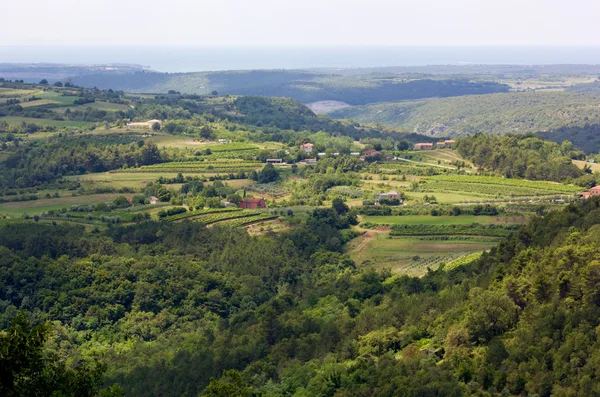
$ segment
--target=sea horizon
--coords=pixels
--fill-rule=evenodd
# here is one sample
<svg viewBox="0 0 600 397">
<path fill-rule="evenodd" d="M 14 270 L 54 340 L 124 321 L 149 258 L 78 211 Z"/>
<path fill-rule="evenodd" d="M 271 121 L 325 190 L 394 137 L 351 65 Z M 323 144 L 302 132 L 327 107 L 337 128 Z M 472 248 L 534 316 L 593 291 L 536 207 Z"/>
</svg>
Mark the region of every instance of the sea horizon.
<svg viewBox="0 0 600 397">
<path fill-rule="evenodd" d="M 43 63 L 85 65 L 110 64 L 131 64 L 140 65 L 149 70 L 172 73 L 236 70 L 272 69 L 361 68 L 443 65 L 536 65 L 579 64 L 600 65 L 600 47 L 592 46 L 287 46 L 199 46 L 179 45 L 161 46 L 139 45 L 91 46 L 0 46 L 0 63 Z"/>
</svg>

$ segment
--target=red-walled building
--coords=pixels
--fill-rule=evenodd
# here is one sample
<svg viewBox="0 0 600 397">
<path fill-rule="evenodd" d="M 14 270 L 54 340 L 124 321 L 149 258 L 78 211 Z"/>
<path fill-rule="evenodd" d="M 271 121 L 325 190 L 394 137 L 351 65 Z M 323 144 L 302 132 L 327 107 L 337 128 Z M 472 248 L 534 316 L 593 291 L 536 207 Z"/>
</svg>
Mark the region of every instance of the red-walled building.
<svg viewBox="0 0 600 397">
<path fill-rule="evenodd" d="M 251 209 L 266 208 L 266 204 L 264 198 L 248 198 L 241 201 L 239 207 L 242 208 L 247 209 Z"/>
</svg>

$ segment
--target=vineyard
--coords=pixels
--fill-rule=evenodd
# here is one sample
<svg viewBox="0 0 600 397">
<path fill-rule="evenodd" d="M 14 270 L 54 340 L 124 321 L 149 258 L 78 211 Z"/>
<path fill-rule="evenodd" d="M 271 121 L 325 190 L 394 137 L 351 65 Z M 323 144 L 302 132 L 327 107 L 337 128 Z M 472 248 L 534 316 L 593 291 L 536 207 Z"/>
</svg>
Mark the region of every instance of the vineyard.
<svg viewBox="0 0 600 397">
<path fill-rule="evenodd" d="M 475 223 L 468 225 L 453 224 L 451 225 L 391 225 L 390 236 L 416 236 L 439 235 L 460 235 L 483 236 L 508 237 L 514 231 L 519 229 L 520 225 L 483 225 Z"/>
<path fill-rule="evenodd" d="M 467 255 L 462 256 L 456 260 L 450 261 L 447 264 L 444 268 L 446 270 L 451 270 L 461 266 L 466 265 L 480 258 L 482 254 L 482 253 L 478 252 L 480 253 L 474 253 Z"/>
<path fill-rule="evenodd" d="M 581 188 L 577 186 L 543 181 L 532 181 L 520 179 L 514 179 L 486 176 L 439 175 L 440 176 L 421 178 L 427 183 L 419 185 L 419 190 L 424 191 L 439 192 L 448 191 L 474 193 L 485 195 L 527 196 L 560 194 L 571 194 L 579 192 Z"/>
<path fill-rule="evenodd" d="M 169 221 L 177 221 L 190 218 L 211 214 L 229 212 L 238 212 L 242 210 L 238 208 L 214 208 L 212 209 L 203 209 L 192 211 L 185 212 L 183 213 L 170 216 L 164 218 L 164 220 Z"/>
<path fill-rule="evenodd" d="M 135 169 L 119 170 L 111 171 L 115 173 L 121 172 L 134 173 L 138 172 L 143 173 L 157 173 L 155 172 L 175 173 L 179 172 L 184 173 L 219 173 L 242 172 L 242 171 L 249 172 L 261 168 L 263 164 L 259 162 L 251 161 L 230 160 L 228 161 L 207 161 L 185 162 L 173 162 L 163 163 L 140 167 Z"/>
<path fill-rule="evenodd" d="M 427 269 L 436 270 L 440 264 L 445 263 L 453 264 L 459 262 L 464 258 L 471 257 L 472 255 L 462 252 L 458 252 L 447 255 L 436 255 L 416 258 L 398 268 L 402 270 L 402 273 L 414 276 L 420 276 L 426 273 Z M 446 265 L 443 269 L 449 269 Z M 480 256 L 481 253 L 474 254 Z"/>
<path fill-rule="evenodd" d="M 244 217 L 237 218 L 220 222 L 220 223 L 225 224 L 230 226 L 239 227 L 246 226 L 255 223 L 275 219 L 278 217 L 274 215 L 264 214 L 259 214 L 261 215 L 256 215 Z"/>
<path fill-rule="evenodd" d="M 259 184 L 251 185 L 245 188 L 249 191 L 273 197 L 281 197 L 286 195 L 290 193 L 291 191 L 277 182 L 271 182 L 273 183 Z"/>
<path fill-rule="evenodd" d="M 183 213 L 163 218 L 167 221 L 193 220 L 208 225 L 216 223 L 221 223 L 236 227 L 240 227 L 257 222 L 278 218 L 276 215 L 268 214 L 259 211 L 245 210 L 238 208 L 216 208 L 212 209 L 202 209 Z"/>
<path fill-rule="evenodd" d="M 216 145 L 206 146 L 205 149 L 209 149 L 212 153 L 229 152 L 242 151 L 255 150 L 260 149 L 256 146 L 241 142 L 234 142 L 232 143 L 227 143 Z"/>
</svg>

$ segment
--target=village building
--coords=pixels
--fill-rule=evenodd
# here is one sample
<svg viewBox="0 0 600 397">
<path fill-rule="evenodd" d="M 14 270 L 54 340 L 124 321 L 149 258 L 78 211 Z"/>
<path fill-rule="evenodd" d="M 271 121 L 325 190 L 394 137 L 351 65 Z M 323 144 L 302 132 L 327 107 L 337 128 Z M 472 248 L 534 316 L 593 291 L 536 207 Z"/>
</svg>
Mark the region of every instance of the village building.
<svg viewBox="0 0 600 397">
<path fill-rule="evenodd" d="M 448 148 L 452 146 L 456 141 L 453 139 L 449 140 L 447 140 L 441 141 L 436 143 L 437 148 Z"/>
<path fill-rule="evenodd" d="M 266 204 L 264 198 L 248 198 L 241 201 L 240 200 L 239 208 L 248 209 L 253 209 L 266 208 Z"/>
<path fill-rule="evenodd" d="M 136 122 L 128 123 L 127 125 L 127 129 L 146 128 L 152 129 L 153 125 L 157 123 L 162 127 L 162 122 L 159 120 L 154 119 L 144 122 Z"/>
<path fill-rule="evenodd" d="M 149 202 L 151 205 L 158 204 L 160 200 L 156 197 L 155 196 L 151 196 L 150 198 L 149 196 Z"/>
<path fill-rule="evenodd" d="M 276 164 L 281 164 L 283 163 L 283 159 L 266 159 L 265 163 Z"/>
<path fill-rule="evenodd" d="M 361 160 L 365 160 L 368 157 L 376 156 L 381 154 L 381 152 L 372 149 L 368 149 L 363 152 L 363 154 L 360 158 Z"/>
<path fill-rule="evenodd" d="M 579 196 L 580 198 L 587 199 L 594 196 L 600 196 L 600 185 L 599 185 L 592 188 L 588 191 L 580 193 Z"/>
<path fill-rule="evenodd" d="M 305 161 L 307 164 L 313 164 L 317 162 L 317 158 L 309 158 L 305 159 Z"/>
<path fill-rule="evenodd" d="M 397 200 L 401 205 L 402 201 L 401 196 L 399 192 L 395 191 L 389 191 L 391 192 L 377 194 L 376 197 L 375 203 L 377 204 L 381 201 L 395 201 Z"/>
<path fill-rule="evenodd" d="M 429 150 L 433 149 L 433 143 L 418 143 L 414 145 L 414 150 Z"/>
<path fill-rule="evenodd" d="M 311 143 L 300 144 L 300 149 L 306 153 L 311 153 L 313 150 L 313 146 L 315 146 Z"/>
</svg>

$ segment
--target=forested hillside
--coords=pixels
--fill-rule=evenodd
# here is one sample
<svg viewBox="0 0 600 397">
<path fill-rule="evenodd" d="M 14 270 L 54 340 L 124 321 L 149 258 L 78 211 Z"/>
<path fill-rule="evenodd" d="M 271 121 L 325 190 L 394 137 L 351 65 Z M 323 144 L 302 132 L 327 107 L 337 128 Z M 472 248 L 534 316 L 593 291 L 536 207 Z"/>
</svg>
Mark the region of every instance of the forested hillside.
<svg viewBox="0 0 600 397">
<path fill-rule="evenodd" d="M 600 300 L 598 296 L 600 200 L 591 200 L 536 219 L 472 264 L 449 271 L 439 268 L 420 279 L 361 270 L 338 250 L 347 221 L 333 210 L 315 210 L 299 230 L 270 237 L 249 237 L 245 232 L 227 228 L 211 228 L 191 223 L 171 224 L 148 222 L 89 234 L 80 227 L 20 222 L 4 223 L 0 231 L 0 301 L 3 307 L 0 322 L 6 328 L 20 309 L 34 322 L 53 321 L 54 335 L 48 347 L 73 363 L 99 358 L 107 363 L 106 383 L 119 382 L 127 395 L 196 396 L 204 390 L 204 395 L 321 396 L 405 396 L 522 395 L 589 396 L 600 392 L 596 369 L 599 349 Z"/>
<path fill-rule="evenodd" d="M 451 136 L 458 137 L 478 133 L 489 135 L 502 135 L 510 133 L 547 132 L 547 137 L 558 142 L 569 139 L 573 131 L 580 129 L 587 131 L 580 133 L 574 142 L 578 147 L 587 151 L 597 151 L 599 147 L 589 145 L 596 142 L 596 138 L 589 126 L 600 123 L 600 97 L 595 95 L 559 92 L 530 92 L 458 97 L 405 102 L 376 104 L 360 107 L 347 108 L 330 113 L 331 117 L 353 119 L 365 123 L 380 123 L 415 132 L 436 136 Z"/>
<path fill-rule="evenodd" d="M 576 180 L 584 175 L 584 171 L 575 166 L 571 160 L 585 158 L 583 152 L 575 150 L 571 142 L 565 141 L 560 145 L 556 143 L 541 140 L 532 134 L 524 135 L 510 135 L 499 137 L 478 134 L 471 137 L 460 139 L 457 145 L 457 151 L 482 169 L 492 170 L 508 178 L 524 178 L 532 180 L 539 180 L 561 182 Z M 595 181 L 586 177 L 581 180 L 582 184 L 591 183 L 595 186 Z"/>
<path fill-rule="evenodd" d="M 473 81 L 460 77 L 443 78 L 399 76 L 395 74 L 367 74 L 348 76 L 301 71 L 232 71 L 228 72 L 213 72 L 170 74 L 147 72 L 141 72 L 130 74 L 106 74 L 86 75 L 74 78 L 72 82 L 85 87 L 109 88 L 133 92 L 165 93 L 171 90 L 189 94 L 208 94 L 213 91 L 225 94 L 276 97 L 289 97 L 304 103 L 327 100 L 343 101 L 353 105 L 360 105 L 375 102 L 404 100 L 434 97 L 442 97 L 492 93 L 509 91 L 507 85 L 486 81 Z"/>
</svg>

